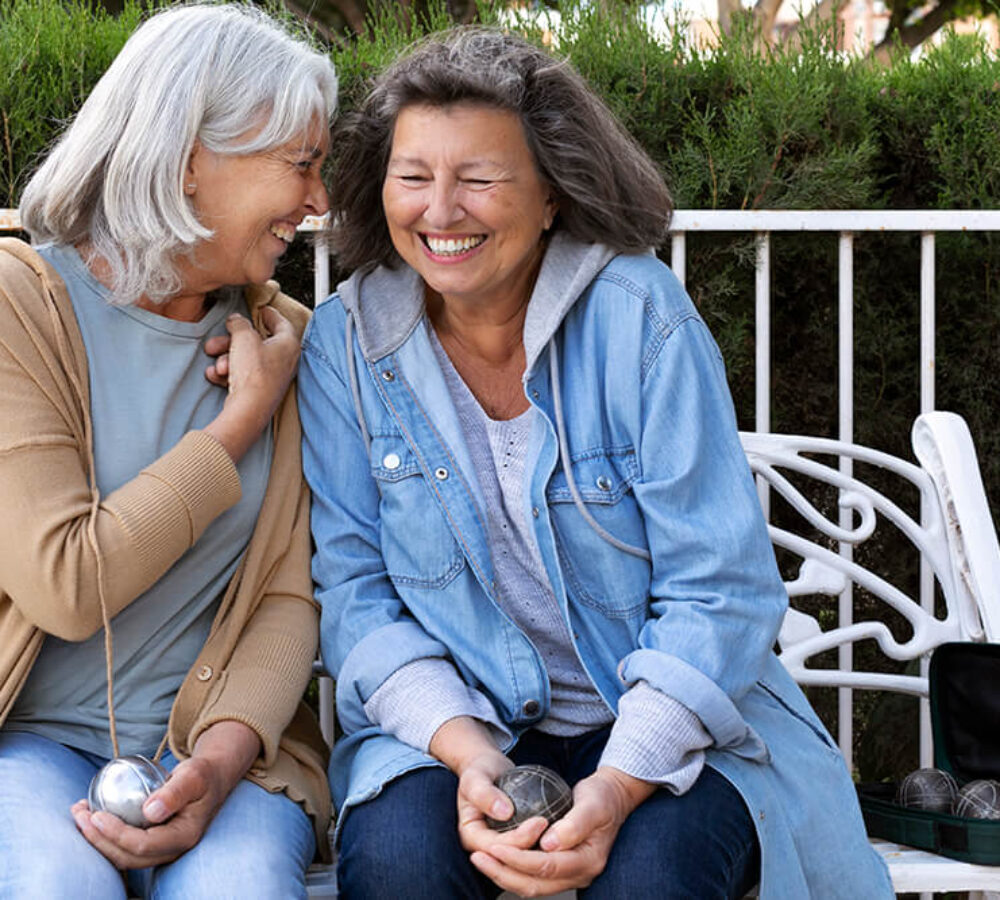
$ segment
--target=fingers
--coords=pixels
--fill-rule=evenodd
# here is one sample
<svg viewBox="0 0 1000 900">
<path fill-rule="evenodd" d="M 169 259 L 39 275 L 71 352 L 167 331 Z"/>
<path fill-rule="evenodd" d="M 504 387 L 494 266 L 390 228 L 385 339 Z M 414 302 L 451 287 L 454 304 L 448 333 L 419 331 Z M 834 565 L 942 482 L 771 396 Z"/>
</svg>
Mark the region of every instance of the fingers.
<svg viewBox="0 0 1000 900">
<path fill-rule="evenodd" d="M 234 340 L 238 335 L 248 333 L 255 333 L 252 324 L 248 318 L 238 313 L 232 313 L 226 320 L 226 329 Z"/>
<path fill-rule="evenodd" d="M 215 363 L 205 368 L 205 377 L 211 383 L 221 387 L 228 387 L 229 363 L 229 359 L 228 354 L 224 354 L 217 359 Z"/>
<path fill-rule="evenodd" d="M 217 357 L 228 352 L 231 341 L 230 335 L 217 335 L 207 338 L 204 345 L 204 350 L 207 355 Z"/>
<path fill-rule="evenodd" d="M 575 806 L 561 819 L 554 823 L 541 838 L 540 846 L 544 851 L 567 850 L 574 848 L 592 834 L 594 830 L 604 824 L 606 816 L 586 805 Z"/>
<path fill-rule="evenodd" d="M 587 886 L 599 872 L 581 852 L 548 853 L 496 844 L 488 851 L 477 851 L 471 854 L 470 860 L 480 871 L 500 887 L 524 897 L 547 896 L 571 889 Z"/>
<path fill-rule="evenodd" d="M 155 824 L 162 823 L 179 811 L 203 798 L 208 790 L 208 784 L 206 774 L 197 760 L 189 759 L 177 765 L 164 785 L 152 793 L 143 805 L 143 813 L 147 820 Z"/>
<path fill-rule="evenodd" d="M 541 840 L 540 845 L 543 850 L 550 851 L 571 849 L 599 834 L 614 836 L 630 811 L 620 802 L 613 784 L 596 774 L 579 781 L 573 789 L 573 805 L 566 815 L 552 825 Z"/>
<path fill-rule="evenodd" d="M 175 859 L 196 843 L 198 837 L 189 821 L 143 829 L 132 827 L 108 812 L 91 813 L 86 801 L 80 801 L 71 808 L 71 813 L 78 828 L 88 842 L 119 869 L 143 868 L 168 862 Z"/>
<path fill-rule="evenodd" d="M 266 305 L 261 311 L 261 319 L 266 329 L 272 337 L 287 338 L 297 340 L 294 329 L 290 322 L 277 309 Z"/>
<path fill-rule="evenodd" d="M 483 817 L 460 822 L 459 834 L 462 845 L 468 851 L 485 850 L 498 844 L 502 844 L 523 849 L 529 849 L 537 846 L 540 837 L 549 824 L 543 817 L 534 817 L 522 823 L 515 828 L 505 832 L 496 831 L 488 826 Z"/>
<path fill-rule="evenodd" d="M 514 808 L 509 798 L 505 793 L 495 786 L 492 779 L 487 771 L 480 769 L 473 769 L 464 774 L 460 782 L 460 795 L 470 803 L 480 813 L 501 821 L 505 821 L 513 815 Z"/>
</svg>

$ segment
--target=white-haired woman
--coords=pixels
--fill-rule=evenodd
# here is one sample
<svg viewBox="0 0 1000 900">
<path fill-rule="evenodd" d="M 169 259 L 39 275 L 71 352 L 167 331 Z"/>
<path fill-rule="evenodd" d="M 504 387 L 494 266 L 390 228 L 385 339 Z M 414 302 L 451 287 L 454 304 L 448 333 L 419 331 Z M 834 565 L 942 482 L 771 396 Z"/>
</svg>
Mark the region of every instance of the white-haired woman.
<svg viewBox="0 0 1000 900">
<path fill-rule="evenodd" d="M 304 873 L 329 822 L 322 739 L 301 700 L 316 649 L 317 623 L 309 570 L 308 495 L 300 475 L 298 414 L 292 384 L 306 311 L 267 281 L 304 216 L 325 213 L 328 201 L 320 176 L 336 99 L 336 77 L 329 59 L 249 6 L 185 6 L 155 14 L 132 36 L 24 191 L 21 213 L 34 247 L 12 239 L 0 241 L 0 864 L 0 896 L 292 897 L 305 895 Z M 134 754 L 156 757 L 172 774 L 142 807 L 151 827 L 139 829 L 84 802 L 91 778 L 110 757 Z"/>
</svg>

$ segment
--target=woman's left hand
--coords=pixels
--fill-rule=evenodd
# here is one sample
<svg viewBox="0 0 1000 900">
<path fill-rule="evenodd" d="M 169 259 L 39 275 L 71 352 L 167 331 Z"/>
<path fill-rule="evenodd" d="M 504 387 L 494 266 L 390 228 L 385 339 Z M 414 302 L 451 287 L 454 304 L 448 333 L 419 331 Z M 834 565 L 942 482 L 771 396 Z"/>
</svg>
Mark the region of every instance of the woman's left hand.
<svg viewBox="0 0 1000 900">
<path fill-rule="evenodd" d="M 165 785 L 150 796 L 142 808 L 147 818 L 157 824 L 145 829 L 132 827 L 108 812 L 91 812 L 86 801 L 80 800 L 70 808 L 76 824 L 86 839 L 119 869 L 137 869 L 171 862 L 195 845 L 201 838 L 219 808 L 259 754 L 261 741 L 253 730 L 239 722 L 227 721 L 214 724 L 199 737 L 192 756 L 175 766 Z"/>
<path fill-rule="evenodd" d="M 610 767 L 601 767 L 591 776 L 577 783 L 573 791 L 574 805 L 565 816 L 542 834 L 539 850 L 524 849 L 497 842 L 486 851 L 476 851 L 470 856 L 473 864 L 500 887 L 525 897 L 544 896 L 587 886 L 603 871 L 618 831 L 629 814 L 656 790 L 656 786 L 636 779 Z"/>
</svg>

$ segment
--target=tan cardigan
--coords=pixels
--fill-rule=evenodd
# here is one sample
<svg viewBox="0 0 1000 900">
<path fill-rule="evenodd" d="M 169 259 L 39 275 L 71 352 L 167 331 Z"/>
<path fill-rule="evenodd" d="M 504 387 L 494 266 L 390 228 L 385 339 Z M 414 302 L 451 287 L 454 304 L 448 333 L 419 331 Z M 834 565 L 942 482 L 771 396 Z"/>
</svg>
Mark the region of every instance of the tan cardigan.
<svg viewBox="0 0 1000 900">
<path fill-rule="evenodd" d="M 15 239 L 0 239 L 0 568 L 0 725 L 5 720 L 38 654 L 46 632 L 72 642 L 88 638 L 102 627 L 98 582 L 102 584 L 108 615 L 113 617 L 165 573 L 220 513 L 237 503 L 241 491 L 237 470 L 221 445 L 200 430 L 188 433 L 175 447 L 115 491 L 101 498 L 95 484 L 87 359 L 73 309 L 61 278 L 25 243 Z M 284 791 L 313 818 L 321 855 L 326 855 L 331 802 L 325 772 L 326 750 L 313 713 L 301 703 L 318 643 L 318 615 L 310 575 L 309 497 L 301 472 L 299 419 L 293 385 L 274 417 L 274 453 L 266 495 L 249 546 L 223 597 L 207 641 L 176 696 L 169 723 L 169 744 L 178 759 L 189 757 L 197 737 L 215 721 L 237 720 L 256 730 L 263 752 L 247 777 L 271 791 Z M 260 330 L 260 309 L 269 303 L 284 314 L 301 334 L 310 313 L 271 283 L 247 288 L 253 324 Z"/>
</svg>

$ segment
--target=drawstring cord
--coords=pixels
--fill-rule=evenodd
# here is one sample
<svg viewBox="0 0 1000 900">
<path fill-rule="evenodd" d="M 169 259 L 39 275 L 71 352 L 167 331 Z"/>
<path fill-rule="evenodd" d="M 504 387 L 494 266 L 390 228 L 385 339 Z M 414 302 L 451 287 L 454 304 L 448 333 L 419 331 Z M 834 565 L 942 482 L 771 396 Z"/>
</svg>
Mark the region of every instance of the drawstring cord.
<svg viewBox="0 0 1000 900">
<path fill-rule="evenodd" d="M 110 738 L 114 758 L 120 755 L 114 706 L 113 675 L 113 640 L 104 581 L 104 563 L 96 533 L 100 496 L 96 483 L 95 466 L 90 458 L 88 477 L 91 500 L 86 535 L 95 559 L 97 592 L 104 635 L 108 709 Z M 53 301 L 47 307 L 56 337 L 59 352 L 64 359 L 71 359 L 73 355 L 63 324 Z M 86 405 L 86 396 L 74 366 L 66 366 L 70 383 L 82 408 Z M 83 410 L 84 433 L 81 439 L 92 455 L 92 425 L 86 410 Z"/>
<path fill-rule="evenodd" d="M 61 358 L 67 361 L 66 371 L 70 384 L 81 409 L 84 428 L 82 436 L 78 433 L 76 437 L 90 453 L 88 479 L 91 498 L 88 521 L 86 527 L 86 535 L 95 559 L 97 591 L 103 629 L 106 670 L 109 729 L 112 751 L 115 758 L 120 755 L 114 706 L 113 673 L 113 639 L 105 587 L 105 568 L 97 537 L 97 520 L 100 504 L 100 496 L 96 481 L 96 473 L 92 457 L 92 424 L 87 411 L 87 393 L 78 375 L 75 356 L 64 322 L 58 311 L 56 297 L 43 272 L 32 258 L 24 258 L 25 262 L 37 273 L 48 301 L 46 308 Z M 161 741 L 153 760 L 158 762 L 167 744 L 169 734 L 169 729 Z"/>
<path fill-rule="evenodd" d="M 594 532 L 612 546 L 626 553 L 648 561 L 652 560 L 649 552 L 643 548 L 631 545 L 618 539 L 605 530 L 592 516 L 586 507 L 577 487 L 573 474 L 563 413 L 556 342 L 554 335 L 549 342 L 549 364 L 554 413 L 560 457 L 569 491 L 577 510 Z"/>
</svg>

